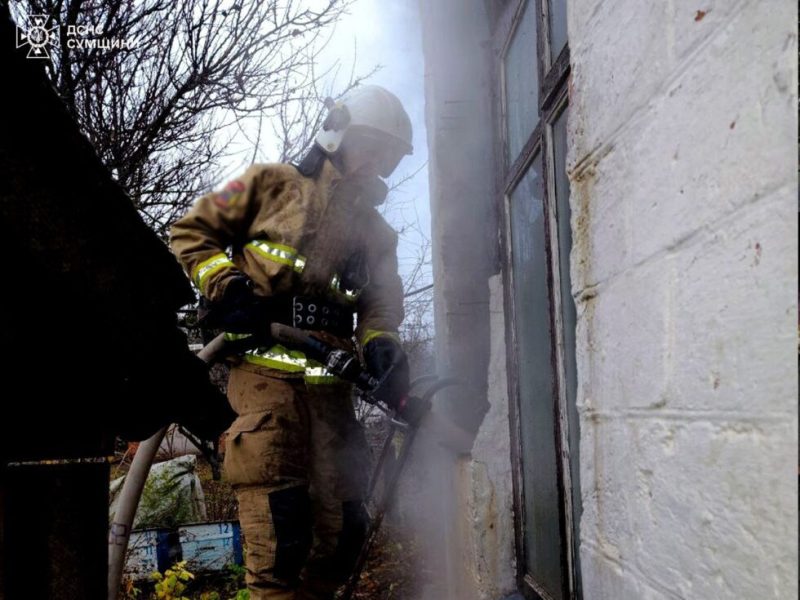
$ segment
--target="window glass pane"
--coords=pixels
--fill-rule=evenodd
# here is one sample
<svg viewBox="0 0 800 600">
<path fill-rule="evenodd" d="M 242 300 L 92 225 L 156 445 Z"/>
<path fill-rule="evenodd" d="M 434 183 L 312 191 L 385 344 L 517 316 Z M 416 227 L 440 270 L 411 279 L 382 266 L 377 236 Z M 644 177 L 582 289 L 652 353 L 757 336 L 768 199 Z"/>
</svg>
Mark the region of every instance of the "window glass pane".
<svg viewBox="0 0 800 600">
<path fill-rule="evenodd" d="M 550 45 L 552 61 L 555 61 L 567 42 L 567 15 L 566 0 L 549 0 L 550 41 Z"/>
<path fill-rule="evenodd" d="M 576 308 L 571 292 L 570 265 L 570 255 L 572 243 L 570 219 L 571 215 L 569 201 L 570 189 L 566 169 L 567 123 L 567 110 L 563 110 L 553 126 L 555 181 L 558 227 L 558 244 L 561 302 L 564 348 L 565 389 L 569 429 L 570 463 L 572 486 L 573 518 L 573 535 L 575 540 L 579 540 L 579 526 L 582 509 L 579 469 L 579 425 L 576 401 L 577 395 L 577 376 L 575 342 L 576 324 Z M 576 569 L 577 575 L 581 571 Z"/>
<path fill-rule="evenodd" d="M 545 223 L 543 209 L 542 160 L 539 154 L 511 195 L 510 208 L 513 281 L 519 384 L 520 423 L 523 477 L 525 560 L 526 571 L 554 598 L 561 599 L 561 547 L 557 461 L 555 439 L 553 374 L 551 360 L 550 307 L 547 280 L 547 260 L 545 250 Z"/>
<path fill-rule="evenodd" d="M 537 47 L 535 5 L 534 0 L 528 0 L 506 55 L 504 64 L 505 76 L 507 147 L 509 163 L 513 163 L 536 126 L 538 119 L 538 95 Z"/>
</svg>

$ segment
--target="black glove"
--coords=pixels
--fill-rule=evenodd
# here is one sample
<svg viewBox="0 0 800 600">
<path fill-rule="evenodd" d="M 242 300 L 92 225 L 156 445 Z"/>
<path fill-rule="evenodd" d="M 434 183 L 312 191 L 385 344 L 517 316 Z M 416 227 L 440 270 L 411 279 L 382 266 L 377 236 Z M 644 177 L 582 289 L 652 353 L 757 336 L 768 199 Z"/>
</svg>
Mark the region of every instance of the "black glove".
<svg viewBox="0 0 800 600">
<path fill-rule="evenodd" d="M 208 311 L 202 319 L 202 324 L 214 328 L 219 328 L 232 333 L 252 333 L 266 325 L 265 299 L 254 294 L 254 286 L 252 280 L 243 275 L 236 275 L 228 282 L 219 301 L 208 303 Z"/>
<path fill-rule="evenodd" d="M 379 336 L 368 342 L 364 348 L 364 357 L 367 369 L 372 376 L 381 383 L 373 395 L 377 400 L 396 410 L 400 407 L 402 401 L 407 397 L 409 389 L 409 366 L 407 357 L 400 344 L 393 339 L 385 336 Z"/>
</svg>

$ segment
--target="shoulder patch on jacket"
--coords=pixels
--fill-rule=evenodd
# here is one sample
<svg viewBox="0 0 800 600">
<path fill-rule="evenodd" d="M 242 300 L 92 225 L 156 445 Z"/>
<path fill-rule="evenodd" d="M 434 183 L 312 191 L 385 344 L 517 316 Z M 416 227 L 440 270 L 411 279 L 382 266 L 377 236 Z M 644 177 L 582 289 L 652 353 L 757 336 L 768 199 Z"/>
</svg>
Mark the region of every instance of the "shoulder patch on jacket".
<svg viewBox="0 0 800 600">
<path fill-rule="evenodd" d="M 226 185 L 222 192 L 216 193 L 214 196 L 214 203 L 221 208 L 228 208 L 234 204 L 246 187 L 241 181 L 233 180 Z"/>
</svg>

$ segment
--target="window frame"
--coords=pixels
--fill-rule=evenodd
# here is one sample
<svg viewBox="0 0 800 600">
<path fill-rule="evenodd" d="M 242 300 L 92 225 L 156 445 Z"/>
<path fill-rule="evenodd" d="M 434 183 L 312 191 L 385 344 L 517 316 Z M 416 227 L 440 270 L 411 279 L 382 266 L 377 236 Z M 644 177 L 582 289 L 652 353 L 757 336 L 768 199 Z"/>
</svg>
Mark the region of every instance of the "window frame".
<svg viewBox="0 0 800 600">
<path fill-rule="evenodd" d="M 551 57 L 549 35 L 549 0 L 506 0 L 495 23 L 492 41 L 494 64 L 492 71 L 493 89 L 499 96 L 493 104 L 497 169 L 496 194 L 502 230 L 498 236 L 503 277 L 507 359 L 513 493 L 515 514 L 515 542 L 517 554 L 517 579 L 519 587 L 526 597 L 541 600 L 553 599 L 526 571 L 524 530 L 526 519 L 522 478 L 523 460 L 520 415 L 520 397 L 514 278 L 512 258 L 510 207 L 511 194 L 530 168 L 534 159 L 542 159 L 544 231 L 547 272 L 553 389 L 554 437 L 557 461 L 559 528 L 562 544 L 560 556 L 562 592 L 563 598 L 576 599 L 582 598 L 577 554 L 579 542 L 575 536 L 569 437 L 568 400 L 566 396 L 566 376 L 558 228 L 553 127 L 563 111 L 568 110 L 568 79 L 570 71 L 569 40 L 556 58 Z M 505 59 L 528 1 L 534 3 L 537 32 L 537 65 L 539 90 L 538 121 L 517 157 L 508 157 Z"/>
</svg>

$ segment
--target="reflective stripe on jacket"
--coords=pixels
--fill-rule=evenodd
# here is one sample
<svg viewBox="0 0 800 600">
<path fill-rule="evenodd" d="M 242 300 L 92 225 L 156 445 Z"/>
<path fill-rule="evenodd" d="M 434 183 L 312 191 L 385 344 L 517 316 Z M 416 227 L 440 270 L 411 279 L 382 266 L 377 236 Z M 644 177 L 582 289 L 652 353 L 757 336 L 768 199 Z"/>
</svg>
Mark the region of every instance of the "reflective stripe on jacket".
<svg viewBox="0 0 800 600">
<path fill-rule="evenodd" d="M 356 339 L 363 342 L 375 335 L 394 334 L 403 318 L 402 283 L 397 272 L 397 236 L 362 191 L 358 183 L 344 178 L 327 160 L 318 176 L 311 178 L 303 176 L 295 167 L 285 164 L 253 165 L 239 178 L 227 184 L 222 190 L 202 196 L 170 230 L 170 246 L 201 294 L 212 300 L 219 300 L 229 279 L 241 271 L 253 280 L 256 293 L 263 296 L 284 295 L 322 296 L 331 301 L 354 308 L 357 315 Z M 314 379 L 328 376 L 318 371 L 321 365 L 305 365 L 300 369 L 284 356 L 300 360 L 290 352 L 246 353 L 245 360 L 264 369 Z"/>
</svg>

